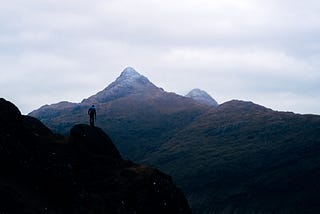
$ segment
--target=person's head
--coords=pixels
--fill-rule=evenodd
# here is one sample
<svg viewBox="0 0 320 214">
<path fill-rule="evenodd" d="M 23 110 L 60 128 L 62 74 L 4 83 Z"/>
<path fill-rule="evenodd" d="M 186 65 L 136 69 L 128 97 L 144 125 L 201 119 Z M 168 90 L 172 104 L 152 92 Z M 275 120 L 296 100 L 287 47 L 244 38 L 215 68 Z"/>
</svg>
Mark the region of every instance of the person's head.
<svg viewBox="0 0 320 214">
<path fill-rule="evenodd" d="M 96 106 L 94 105 L 90 106 L 94 108 Z"/>
</svg>

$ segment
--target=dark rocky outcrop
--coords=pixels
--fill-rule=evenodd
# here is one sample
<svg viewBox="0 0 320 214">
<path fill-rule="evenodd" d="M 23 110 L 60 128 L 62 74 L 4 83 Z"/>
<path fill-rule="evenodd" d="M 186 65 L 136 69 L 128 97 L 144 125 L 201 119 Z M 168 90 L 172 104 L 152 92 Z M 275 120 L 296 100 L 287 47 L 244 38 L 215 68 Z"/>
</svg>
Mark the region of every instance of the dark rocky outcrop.
<svg viewBox="0 0 320 214">
<path fill-rule="evenodd" d="M 0 168 L 1 172 L 0 179 L 0 213 L 10 214 L 15 213 L 48 213 L 52 214 L 59 213 L 134 213 L 191 213 L 188 203 L 182 193 L 173 183 L 170 177 L 157 170 L 133 163 L 123 159 L 107 134 L 100 129 L 86 125 L 76 125 L 71 129 L 69 138 L 54 134 L 39 121 L 34 118 L 21 115 L 20 111 L 11 103 L 0 98 Z"/>
<path fill-rule="evenodd" d="M 89 126 L 84 124 L 78 124 L 80 125 L 75 125 L 70 131 L 70 137 L 74 147 L 78 149 L 80 151 L 85 152 L 89 154 L 102 155 L 114 161 L 121 161 L 122 159 L 118 151 L 107 134 L 104 133 L 100 128 L 92 127 Z"/>
</svg>

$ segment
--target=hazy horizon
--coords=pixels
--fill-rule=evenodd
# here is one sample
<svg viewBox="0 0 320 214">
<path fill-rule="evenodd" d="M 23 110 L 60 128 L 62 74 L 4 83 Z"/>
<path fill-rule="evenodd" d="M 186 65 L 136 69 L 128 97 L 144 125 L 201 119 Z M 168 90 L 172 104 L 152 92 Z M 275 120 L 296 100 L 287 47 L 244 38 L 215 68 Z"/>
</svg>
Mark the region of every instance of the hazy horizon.
<svg viewBox="0 0 320 214">
<path fill-rule="evenodd" d="M 320 60 L 320 2 L 313 0 L 294 2 L 286 0 L 245 0 L 241 1 L 229 0 L 161 0 L 139 0 L 135 1 L 123 0 L 77 0 L 71 0 L 62 2 L 50 0 L 21 2 L 17 0 L 2 2 L 0 10 L 0 47 L 1 91 L 0 96 L 16 104 L 22 112 L 26 114 L 46 104 L 51 104 L 63 101 L 78 102 L 102 90 L 117 78 L 125 67 L 131 66 L 156 85 L 167 91 L 184 95 L 194 88 L 199 88 L 209 93 L 219 104 L 234 99 L 250 101 L 276 110 L 307 114 L 320 114 L 320 72 L 319 68 Z"/>
</svg>

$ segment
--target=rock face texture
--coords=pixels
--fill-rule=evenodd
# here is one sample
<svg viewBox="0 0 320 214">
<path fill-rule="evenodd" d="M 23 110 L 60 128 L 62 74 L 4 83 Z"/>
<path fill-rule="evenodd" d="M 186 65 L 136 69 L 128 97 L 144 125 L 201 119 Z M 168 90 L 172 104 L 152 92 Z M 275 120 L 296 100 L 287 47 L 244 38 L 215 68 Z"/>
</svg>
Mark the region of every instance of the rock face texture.
<svg viewBox="0 0 320 214">
<path fill-rule="evenodd" d="M 15 213 L 78 213 L 169 213 L 192 213 L 182 193 L 173 183 L 170 177 L 157 170 L 133 163 L 123 159 L 109 137 L 101 129 L 82 124 L 76 125 L 71 129 L 69 138 L 54 134 L 37 119 L 21 115 L 20 111 L 11 103 L 1 98 L 0 105 L 0 213 L 10 214 Z"/>
</svg>

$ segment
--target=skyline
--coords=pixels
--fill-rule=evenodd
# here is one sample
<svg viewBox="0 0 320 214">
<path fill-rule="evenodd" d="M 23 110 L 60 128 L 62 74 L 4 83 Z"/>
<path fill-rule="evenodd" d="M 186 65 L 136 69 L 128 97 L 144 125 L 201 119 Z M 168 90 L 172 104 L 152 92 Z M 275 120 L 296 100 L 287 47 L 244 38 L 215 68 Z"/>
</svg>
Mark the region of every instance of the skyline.
<svg viewBox="0 0 320 214">
<path fill-rule="evenodd" d="M 294 2 L 286 0 L 275 1 L 251 0 L 234 1 L 230 0 L 170 0 L 138 0 L 133 2 L 128 0 L 90 1 L 86 0 L 57 2 L 52 0 L 22 2 L 18 0 L 3 2 L 0 11 L 0 62 L 1 76 L 0 80 L 1 90 L 0 96 L 16 104 L 22 112 L 26 114 L 46 104 L 51 104 L 63 101 L 78 102 L 104 89 L 119 76 L 124 68 L 132 67 L 156 85 L 167 91 L 184 95 L 194 88 L 199 88 L 209 93 L 219 104 L 234 99 L 250 101 L 275 110 L 315 114 L 320 114 L 320 69 L 320 2 L 312 0 Z"/>
</svg>

